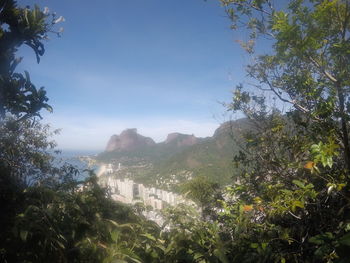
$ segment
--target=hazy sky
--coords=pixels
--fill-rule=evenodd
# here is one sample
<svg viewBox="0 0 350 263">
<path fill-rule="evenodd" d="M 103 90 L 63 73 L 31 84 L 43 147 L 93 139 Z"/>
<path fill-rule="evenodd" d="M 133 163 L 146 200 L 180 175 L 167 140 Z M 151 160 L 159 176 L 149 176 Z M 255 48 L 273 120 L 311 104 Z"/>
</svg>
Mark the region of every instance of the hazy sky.
<svg viewBox="0 0 350 263">
<path fill-rule="evenodd" d="M 203 137 L 212 135 L 214 131 L 227 117 L 222 117 L 226 110 L 219 102 L 230 102 L 232 88 L 244 79 L 244 66 L 249 62 L 242 49 L 235 41 L 239 39 L 247 40 L 247 35 L 230 30 L 230 23 L 218 1 L 188 0 L 115 0 L 85 1 L 81 0 L 39 1 L 19 0 L 18 5 L 32 5 L 36 2 L 42 9 L 46 6 L 52 11 L 64 16 L 66 21 L 58 26 L 65 27 L 61 39 L 51 34 L 51 40 L 46 43 L 46 52 L 40 64 L 36 64 L 34 54 L 28 49 L 21 50 L 24 60 L 19 70 L 28 69 L 35 85 L 45 87 L 54 110 L 53 114 L 43 112 L 44 121 L 50 123 L 55 128 L 62 128 L 61 135 L 55 138 L 61 149 L 103 150 L 110 136 L 116 134 L 127 128 L 138 128 L 139 133 L 151 137 L 156 141 L 163 141 L 169 132 L 181 132 Z"/>
</svg>

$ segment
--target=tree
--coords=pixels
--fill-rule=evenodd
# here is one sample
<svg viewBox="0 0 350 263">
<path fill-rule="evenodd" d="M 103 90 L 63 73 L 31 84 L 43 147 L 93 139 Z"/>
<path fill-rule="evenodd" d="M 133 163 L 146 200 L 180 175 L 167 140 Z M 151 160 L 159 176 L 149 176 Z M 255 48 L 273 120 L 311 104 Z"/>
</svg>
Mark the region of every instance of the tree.
<svg viewBox="0 0 350 263">
<path fill-rule="evenodd" d="M 342 148 L 346 161 L 345 166 L 349 170 L 350 151 L 348 135 L 349 71 L 349 33 L 350 25 L 349 21 L 350 13 L 349 1 L 338 0 L 332 1 L 289 1 L 281 9 L 277 9 L 270 0 L 240 1 L 223 0 L 222 2 L 233 22 L 233 27 L 237 26 L 239 21 L 245 24 L 250 31 L 250 40 L 244 45 L 249 53 L 253 53 L 255 43 L 259 37 L 267 37 L 272 45 L 271 54 L 266 54 L 256 57 L 256 63 L 248 67 L 248 76 L 256 80 L 256 88 L 271 91 L 279 100 L 290 105 L 316 123 L 327 126 L 326 130 L 336 136 L 337 141 Z"/>
<path fill-rule="evenodd" d="M 53 110 L 47 103 L 48 99 L 43 88 L 37 89 L 31 81 L 28 71 L 23 74 L 14 71 L 23 58 L 16 58 L 16 52 L 23 45 L 28 45 L 34 52 L 38 62 L 44 53 L 44 41 L 50 32 L 59 33 L 52 30 L 56 24 L 64 19 L 62 17 L 50 16 L 47 7 L 42 12 L 36 5 L 33 9 L 18 7 L 14 0 L 0 0 L 0 224 L 2 231 L 0 238 L 0 262 L 106 262 L 140 262 L 143 257 L 149 262 L 156 262 L 163 252 L 155 246 L 159 244 L 159 227 L 143 218 L 135 215 L 131 207 L 115 202 L 109 198 L 107 191 L 99 186 L 93 172 L 84 182 L 78 182 L 73 178 L 79 171 L 70 165 L 61 167 L 53 165 L 53 157 L 49 151 L 53 151 L 56 144 L 49 139 L 51 133 L 49 127 L 41 124 L 38 118 L 42 109 Z"/>
<path fill-rule="evenodd" d="M 245 134 L 246 144 L 235 159 L 242 172 L 238 182 L 228 189 L 233 198 L 225 202 L 221 220 L 231 237 L 233 251 L 237 251 L 232 260 L 247 262 L 347 262 L 350 236 L 349 231 L 349 170 L 349 108 L 350 10 L 349 1 L 293 0 L 275 5 L 270 0 L 221 0 L 233 22 L 232 28 L 236 28 L 243 25 L 250 33 L 250 40 L 242 45 L 246 51 L 254 57 L 254 63 L 247 67 L 248 76 L 252 81 L 249 87 L 238 85 L 233 95 L 233 102 L 227 105 L 230 110 L 243 112 L 255 126 L 255 130 Z M 271 46 L 266 54 L 255 55 L 255 47 L 260 43 L 267 43 Z M 269 91 L 277 102 L 272 104 L 266 96 Z M 289 109 L 282 113 L 283 107 Z"/>
<path fill-rule="evenodd" d="M 222 197 L 219 185 L 210 181 L 209 179 L 203 176 L 198 176 L 182 185 L 182 193 L 187 197 L 194 201 L 200 208 L 202 213 L 203 218 L 209 217 L 215 214 L 212 210 L 218 206 L 219 200 L 222 200 Z"/>
<path fill-rule="evenodd" d="M 52 156 L 47 152 L 55 147 L 55 143 L 48 139 L 50 135 L 49 127 L 42 125 L 38 122 L 36 117 L 40 117 L 40 110 L 45 109 L 52 111 L 52 107 L 47 104 L 48 99 L 45 91 L 43 87 L 37 89 L 30 79 L 30 75 L 26 70 L 24 74 L 14 71 L 23 58 L 16 57 L 16 53 L 21 46 L 27 45 L 34 51 L 38 64 L 45 51 L 43 41 L 47 39 L 50 32 L 60 34 L 54 31 L 55 25 L 64 19 L 61 17 L 57 18 L 55 14 L 50 14 L 46 7 L 42 12 L 37 5 L 32 10 L 28 7 L 22 8 L 17 6 L 16 2 L 12 0 L 2 0 L 0 3 L 0 127 L 1 131 L 0 142 L 0 159 L 1 181 L 6 180 L 10 178 L 15 181 L 17 185 L 27 186 L 32 181 L 53 172 L 51 164 Z"/>
<path fill-rule="evenodd" d="M 54 31 L 54 25 L 63 20 L 63 17 L 56 18 L 55 14 L 52 14 L 51 21 L 48 9 L 41 11 L 37 5 L 33 9 L 17 7 L 15 0 L 2 0 L 0 3 L 0 93 L 0 116 L 2 120 L 8 112 L 17 118 L 22 119 L 39 116 L 39 111 L 44 108 L 52 112 L 52 108 L 46 103 L 48 100 L 44 88 L 37 89 L 30 79 L 29 73 L 25 70 L 25 74 L 15 72 L 16 67 L 23 59 L 15 55 L 18 49 L 23 45 L 27 45 L 35 52 L 38 64 L 40 61 L 40 57 L 43 56 L 45 51 L 43 41 L 48 38 L 48 33 L 52 32 L 59 33 Z"/>
<path fill-rule="evenodd" d="M 46 10 L 19 8 L 13 0 L 0 1 L 0 97 L 1 101 L 0 152 L 0 223 L 3 231 L 0 237 L 0 259 L 5 262 L 90 262 L 293 262 L 347 262 L 349 257 L 350 235 L 350 182 L 348 129 L 350 109 L 349 92 L 349 67 L 350 41 L 349 29 L 350 9 L 348 1 L 293 0 L 276 6 L 270 0 L 221 0 L 233 22 L 233 27 L 244 24 L 251 33 L 251 39 L 242 45 L 250 55 L 255 56 L 254 46 L 264 37 L 272 45 L 268 53 L 256 56 L 254 64 L 248 66 L 248 76 L 253 80 L 252 87 L 237 85 L 232 102 L 227 105 L 230 110 L 243 112 L 249 120 L 249 130 L 244 135 L 244 143 L 234 160 L 240 169 L 237 182 L 228 187 L 222 200 L 215 195 L 220 194 L 215 184 L 201 177 L 196 178 L 185 185 L 185 191 L 211 215 L 200 218 L 191 207 L 181 206 L 164 211 L 165 227 L 161 233 L 158 226 L 142 217 L 142 207 L 133 207 L 140 215 L 135 215 L 131 207 L 109 200 L 107 191 L 98 185 L 96 177 L 92 176 L 82 183 L 70 180 L 75 170 L 52 168 L 47 150 L 54 146 L 48 139 L 48 130 L 37 121 L 41 108 L 49 108 L 44 90 L 38 89 L 30 82 L 29 74 L 13 73 L 20 60 L 15 58 L 16 50 L 23 44 L 30 45 L 39 60 L 44 51 L 42 41 L 53 25 L 63 18 L 54 18 L 52 22 L 47 22 Z M 279 102 L 270 104 L 265 92 L 271 92 Z M 281 111 L 284 105 L 289 105 L 287 111 Z"/>
<path fill-rule="evenodd" d="M 30 80 L 29 73 L 22 74 L 14 71 L 22 59 L 16 57 L 17 50 L 24 44 L 32 48 L 37 57 L 38 63 L 44 52 L 44 47 L 42 43 L 48 33 L 52 30 L 56 20 L 54 15 L 51 22 L 47 22 L 49 18 L 49 14 L 42 11 L 37 7 L 33 9 L 18 7 L 13 0 L 2 0 L 0 4 L 0 186 L 0 199 L 2 210 L 0 218 L 0 222 L 5 231 L 10 231 L 10 226 L 13 222 L 13 216 L 16 212 L 16 208 L 21 207 L 21 201 L 20 194 L 24 188 L 31 184 L 36 180 L 43 179 L 53 170 L 51 165 L 52 157 L 47 153 L 56 145 L 48 139 L 50 133 L 48 127 L 37 122 L 34 117 L 39 115 L 39 111 L 43 108 L 51 109 L 47 102 L 46 94 L 43 88 L 37 89 Z M 3 234 L 1 240 L 7 235 Z"/>
<path fill-rule="evenodd" d="M 51 178 L 56 172 L 51 165 L 52 157 L 48 151 L 54 149 L 55 143 L 49 140 L 49 127 L 41 124 L 35 119 L 42 108 L 51 109 L 47 102 L 46 92 L 43 88 L 37 89 L 31 81 L 27 71 L 23 74 L 14 71 L 23 58 L 16 57 L 16 53 L 22 45 L 27 45 L 34 51 L 38 62 L 44 53 L 44 46 L 42 42 L 46 39 L 48 33 L 52 31 L 58 19 L 53 15 L 51 21 L 47 10 L 41 11 L 37 6 L 33 9 L 17 7 L 15 0 L 2 0 L 0 4 L 0 169 L 1 203 L 4 209 L 0 220 L 4 227 L 10 221 L 8 216 L 11 210 L 18 200 L 16 195 L 33 182 L 42 180 L 50 174 Z"/>
</svg>

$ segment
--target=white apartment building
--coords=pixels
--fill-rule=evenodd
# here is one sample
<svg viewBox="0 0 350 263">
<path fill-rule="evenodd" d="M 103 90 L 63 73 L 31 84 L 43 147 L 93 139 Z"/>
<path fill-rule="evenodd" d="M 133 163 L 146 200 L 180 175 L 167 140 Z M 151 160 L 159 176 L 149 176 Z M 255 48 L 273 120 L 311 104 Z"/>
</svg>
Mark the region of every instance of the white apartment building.
<svg viewBox="0 0 350 263">
<path fill-rule="evenodd" d="M 114 172 L 113 167 L 114 166 L 110 163 L 109 163 L 106 168 L 105 173 L 108 174 L 112 174 Z"/>
<path fill-rule="evenodd" d="M 164 208 L 166 203 L 167 204 L 174 206 L 180 203 L 186 203 L 190 204 L 194 203 L 184 199 L 180 195 L 153 187 L 149 188 L 141 184 L 134 183 L 134 181 L 127 178 L 123 179 L 117 179 L 110 176 L 107 180 L 107 185 L 110 189 L 112 194 L 112 198 L 118 201 L 126 203 L 133 203 L 139 201 L 138 198 L 142 200 L 146 205 L 151 205 L 155 210 L 160 210 Z"/>
</svg>

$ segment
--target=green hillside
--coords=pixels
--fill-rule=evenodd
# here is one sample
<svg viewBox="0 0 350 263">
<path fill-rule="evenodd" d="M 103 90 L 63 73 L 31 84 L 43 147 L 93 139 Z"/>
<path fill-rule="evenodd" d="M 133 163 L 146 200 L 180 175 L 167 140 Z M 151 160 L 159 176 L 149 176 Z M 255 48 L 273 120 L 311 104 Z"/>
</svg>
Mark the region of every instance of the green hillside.
<svg viewBox="0 0 350 263">
<path fill-rule="evenodd" d="M 117 172 L 120 176 L 128 176 L 139 182 L 155 185 L 166 188 L 172 187 L 176 184 L 197 176 L 205 176 L 222 185 L 228 184 L 232 179 L 234 173 L 232 160 L 234 155 L 238 150 L 241 131 L 250 127 L 246 119 L 239 119 L 241 120 L 227 122 L 221 125 L 215 132 L 213 137 L 201 138 L 193 145 L 180 145 L 181 140 L 188 135 L 183 135 L 179 134 L 177 138 L 169 143 L 164 142 L 149 146 L 142 146 L 132 150 L 126 151 L 120 151 L 104 152 L 98 155 L 97 160 L 116 164 L 121 163 L 124 169 Z"/>
</svg>

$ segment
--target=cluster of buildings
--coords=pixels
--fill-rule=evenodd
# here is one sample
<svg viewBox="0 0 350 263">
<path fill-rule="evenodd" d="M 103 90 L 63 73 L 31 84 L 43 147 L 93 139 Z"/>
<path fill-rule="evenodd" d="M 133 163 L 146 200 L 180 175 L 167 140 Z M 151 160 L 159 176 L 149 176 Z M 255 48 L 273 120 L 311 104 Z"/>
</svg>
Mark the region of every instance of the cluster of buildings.
<svg viewBox="0 0 350 263">
<path fill-rule="evenodd" d="M 114 199 L 121 202 L 130 204 L 142 201 L 146 206 L 150 206 L 156 210 L 160 210 L 164 208 L 169 205 L 174 206 L 181 203 L 187 203 L 191 206 L 192 202 L 188 200 L 186 200 L 180 195 L 165 190 L 157 189 L 153 187 L 146 187 L 142 184 L 138 184 L 131 180 L 127 178 L 123 179 L 115 178 L 109 175 L 105 182 L 106 186 L 110 189 L 113 200 Z"/>
<path fill-rule="evenodd" d="M 111 196 L 114 200 L 129 204 L 134 204 L 142 201 L 146 207 L 149 206 L 153 209 L 146 209 L 143 213 L 145 217 L 156 222 L 160 226 L 164 224 L 164 219 L 159 211 L 168 206 L 175 206 L 181 203 L 184 203 L 188 205 L 195 206 L 194 202 L 183 198 L 181 195 L 171 192 L 153 187 L 147 187 L 142 184 L 139 184 L 128 178 L 121 179 L 116 177 L 115 171 L 116 172 L 122 169 L 120 162 L 117 167 L 111 164 L 102 164 L 97 174 L 100 179 L 100 184 L 101 184 L 109 189 Z M 172 175 L 170 179 L 171 183 L 177 182 L 175 175 Z M 163 180 L 160 177 L 160 181 L 157 181 L 157 186 Z"/>
</svg>

